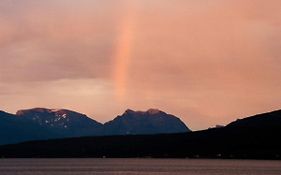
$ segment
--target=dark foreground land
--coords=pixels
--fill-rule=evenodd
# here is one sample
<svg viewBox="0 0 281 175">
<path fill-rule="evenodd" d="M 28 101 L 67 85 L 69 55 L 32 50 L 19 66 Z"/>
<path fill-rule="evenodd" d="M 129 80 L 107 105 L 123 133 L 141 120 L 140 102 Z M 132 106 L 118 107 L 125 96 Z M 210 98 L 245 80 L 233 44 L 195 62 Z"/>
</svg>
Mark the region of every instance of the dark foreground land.
<svg viewBox="0 0 281 175">
<path fill-rule="evenodd" d="M 15 157 L 19 158 L 28 157 L 40 157 L 53 158 L 62 157 L 66 158 L 73 157 L 81 158 L 88 157 L 128 158 L 141 157 L 166 158 L 219 158 L 242 159 L 281 159 L 281 111 L 275 111 L 270 113 L 262 114 L 236 121 L 222 128 L 218 128 L 201 131 L 180 134 L 136 136 L 117 136 L 76 138 L 41 141 L 27 142 L 19 144 L 0 146 L 0 157 L 10 158 Z"/>
</svg>

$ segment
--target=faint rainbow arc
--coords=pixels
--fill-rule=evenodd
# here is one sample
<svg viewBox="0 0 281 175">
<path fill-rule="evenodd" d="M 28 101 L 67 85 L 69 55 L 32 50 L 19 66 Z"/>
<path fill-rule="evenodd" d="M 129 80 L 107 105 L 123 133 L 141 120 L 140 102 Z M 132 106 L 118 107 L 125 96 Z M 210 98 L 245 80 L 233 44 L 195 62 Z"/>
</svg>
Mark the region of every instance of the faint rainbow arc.
<svg viewBox="0 0 281 175">
<path fill-rule="evenodd" d="M 134 36 L 135 18 L 135 12 L 132 7 L 131 3 L 127 4 L 126 4 L 123 18 L 121 22 L 120 29 L 117 39 L 116 50 L 113 58 L 114 62 L 114 67 L 113 74 L 115 93 L 117 98 L 122 101 L 124 98 L 126 94 L 128 77 L 130 64 L 132 55 L 132 48 Z"/>
</svg>

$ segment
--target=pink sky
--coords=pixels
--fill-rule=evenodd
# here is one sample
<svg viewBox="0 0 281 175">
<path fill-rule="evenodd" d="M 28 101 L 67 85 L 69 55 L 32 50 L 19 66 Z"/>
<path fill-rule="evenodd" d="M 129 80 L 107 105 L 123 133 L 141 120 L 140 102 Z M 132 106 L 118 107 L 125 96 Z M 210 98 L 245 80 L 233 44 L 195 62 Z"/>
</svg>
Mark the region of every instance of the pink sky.
<svg viewBox="0 0 281 175">
<path fill-rule="evenodd" d="M 180 117 L 193 130 L 203 129 L 218 124 L 226 124 L 238 118 L 257 113 L 264 112 L 281 108 L 281 0 L 133 0 L 20 0 L 0 0 L 0 109 L 14 113 L 17 109 L 37 107 L 60 108 L 68 108 L 82 112 L 101 122 L 111 119 L 128 108 L 139 110 L 145 110 L 149 108 L 157 108 Z"/>
</svg>

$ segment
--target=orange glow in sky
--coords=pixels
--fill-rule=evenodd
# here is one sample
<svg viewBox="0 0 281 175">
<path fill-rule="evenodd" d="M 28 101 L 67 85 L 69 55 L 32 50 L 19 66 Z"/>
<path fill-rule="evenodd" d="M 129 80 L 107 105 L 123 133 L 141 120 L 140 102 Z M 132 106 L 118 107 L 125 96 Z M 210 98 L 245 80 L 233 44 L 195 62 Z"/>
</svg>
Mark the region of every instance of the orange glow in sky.
<svg viewBox="0 0 281 175">
<path fill-rule="evenodd" d="M 192 130 L 203 129 L 220 124 L 225 124 L 242 117 L 281 108 L 281 0 L 0 0 L 0 110 L 14 113 L 19 109 L 24 109 L 37 107 L 58 108 L 67 108 L 84 113 L 101 122 L 107 121 L 122 113 L 128 108 L 135 110 L 146 110 L 150 108 L 157 108 L 180 117 Z"/>
</svg>

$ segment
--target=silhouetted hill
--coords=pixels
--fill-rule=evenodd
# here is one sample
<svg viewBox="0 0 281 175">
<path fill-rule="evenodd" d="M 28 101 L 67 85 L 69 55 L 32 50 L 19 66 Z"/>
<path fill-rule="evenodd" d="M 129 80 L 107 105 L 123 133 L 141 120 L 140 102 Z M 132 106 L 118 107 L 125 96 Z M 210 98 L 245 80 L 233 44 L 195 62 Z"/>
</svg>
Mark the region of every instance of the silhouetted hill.
<svg viewBox="0 0 281 175">
<path fill-rule="evenodd" d="M 123 115 L 117 117 L 113 120 L 104 124 L 105 130 L 107 135 L 136 135 L 143 134 L 176 133 L 182 133 L 190 131 L 186 126 L 179 118 L 156 109 L 150 109 L 147 111 L 140 111 L 126 110 Z"/>
<path fill-rule="evenodd" d="M 207 130 L 180 134 L 150 135 L 140 135 L 97 137 L 90 137 L 54 140 L 44 141 L 28 142 L 15 145 L 0 146 L 0 156 L 5 157 L 105 157 L 145 157 L 174 158 L 228 158 L 251 159 L 281 159 L 281 142 L 280 138 L 281 132 L 281 110 L 268 113 L 262 114 L 236 121 L 222 128 L 216 128 Z"/>
<path fill-rule="evenodd" d="M 19 110 L 16 115 L 0 112 L 0 145 L 7 144 L 17 143 L 25 141 L 38 140 L 42 140 L 58 138 L 63 138 L 87 136 L 121 135 L 127 135 L 132 134 L 136 135 L 145 134 L 174 133 L 187 132 L 189 131 L 183 122 L 174 116 L 170 115 L 158 110 L 150 110 L 146 112 L 138 112 L 128 111 L 122 116 L 117 117 L 115 120 L 104 125 L 90 118 L 83 114 L 74 111 L 62 109 L 33 108 L 35 109 Z"/>
<path fill-rule="evenodd" d="M 268 127 L 274 128 L 278 127 L 277 128 L 281 126 L 281 110 L 276 110 L 278 111 L 269 112 L 271 113 L 260 114 L 250 117 L 242 119 L 238 119 L 238 120 L 229 124 L 228 127 L 235 128 L 237 127 L 241 129 L 242 128 L 261 128 L 259 129 L 266 128 L 270 128 Z"/>
</svg>

